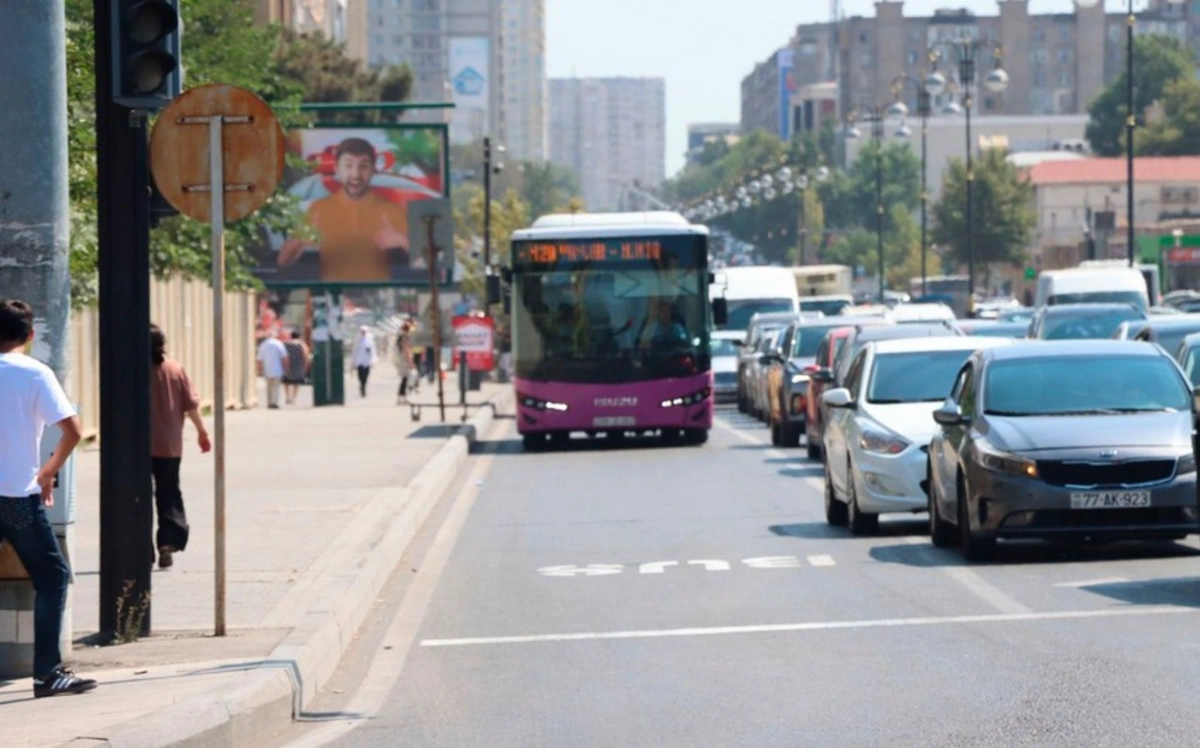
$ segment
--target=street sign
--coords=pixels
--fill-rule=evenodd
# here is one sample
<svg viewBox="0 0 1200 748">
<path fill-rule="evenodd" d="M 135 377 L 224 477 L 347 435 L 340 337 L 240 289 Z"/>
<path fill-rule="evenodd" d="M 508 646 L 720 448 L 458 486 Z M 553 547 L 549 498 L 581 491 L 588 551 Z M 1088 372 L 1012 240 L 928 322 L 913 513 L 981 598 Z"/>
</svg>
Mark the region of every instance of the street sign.
<svg viewBox="0 0 1200 748">
<path fill-rule="evenodd" d="M 183 214 L 211 225 L 211 241 L 214 332 L 213 343 L 214 406 L 213 410 L 214 504 L 214 632 L 217 637 L 226 635 L 226 494 L 224 314 L 225 278 L 225 223 L 249 216 L 264 204 L 275 191 L 283 172 L 285 153 L 284 135 L 270 107 L 250 91 L 229 85 L 210 84 L 186 91 L 164 109 L 156 123 L 150 141 L 151 171 L 159 191 L 168 202 Z"/>
<path fill-rule="evenodd" d="M 1037 276 L 1037 270 L 1033 267 L 1026 267 L 1024 273 L 1024 277 L 1028 280 L 1034 280 Z"/>
<path fill-rule="evenodd" d="M 150 141 L 150 162 L 155 184 L 167 201 L 181 213 L 201 222 L 211 221 L 210 176 L 210 128 L 202 127 L 218 114 L 223 117 L 221 144 L 222 177 L 225 185 L 224 222 L 237 221 L 254 213 L 270 198 L 279 183 L 285 163 L 285 138 L 277 119 L 268 105 L 252 93 L 238 87 L 220 84 L 210 84 L 187 90 L 163 110 L 155 124 Z"/>
<path fill-rule="evenodd" d="M 438 275 L 445 284 L 453 280 L 454 257 L 453 224 L 451 201 L 446 198 L 411 200 L 407 205 L 409 248 L 410 259 L 423 258 L 428 262 L 430 233 L 428 223 L 431 218 L 433 224 L 432 238 L 438 250 L 437 263 Z"/>
</svg>

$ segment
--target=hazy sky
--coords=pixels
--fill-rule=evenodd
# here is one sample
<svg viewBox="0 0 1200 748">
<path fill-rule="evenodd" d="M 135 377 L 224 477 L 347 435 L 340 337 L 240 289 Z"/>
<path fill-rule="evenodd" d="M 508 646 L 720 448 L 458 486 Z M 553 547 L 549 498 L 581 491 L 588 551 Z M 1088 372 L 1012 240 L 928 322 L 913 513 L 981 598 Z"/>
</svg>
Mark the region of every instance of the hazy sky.
<svg viewBox="0 0 1200 748">
<path fill-rule="evenodd" d="M 828 20 L 830 0 L 547 0 L 547 66 L 550 77 L 627 75 L 666 78 L 668 176 L 683 166 L 687 124 L 709 121 L 738 121 L 740 110 L 740 81 L 754 66 L 788 41 L 796 24 Z M 981 14 L 998 14 L 997 0 L 906 0 L 905 14 L 926 15 L 941 7 L 967 7 Z M 1074 0 L 1030 0 L 1031 12 L 1062 12 L 1071 10 Z M 842 0 L 845 15 L 874 15 L 874 0 Z M 1108 0 L 1112 10 L 1125 9 L 1125 0 Z"/>
</svg>

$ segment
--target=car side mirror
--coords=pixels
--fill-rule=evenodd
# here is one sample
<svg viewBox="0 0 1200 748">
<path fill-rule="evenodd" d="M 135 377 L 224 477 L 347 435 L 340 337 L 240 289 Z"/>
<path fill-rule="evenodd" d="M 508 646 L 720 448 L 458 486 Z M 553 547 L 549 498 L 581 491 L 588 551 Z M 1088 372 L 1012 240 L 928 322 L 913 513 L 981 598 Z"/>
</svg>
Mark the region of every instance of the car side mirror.
<svg viewBox="0 0 1200 748">
<path fill-rule="evenodd" d="M 728 320 L 728 305 L 727 300 L 723 297 L 717 297 L 712 300 L 712 311 L 714 324 L 718 326 L 723 326 L 727 324 Z"/>
<path fill-rule="evenodd" d="M 845 388 L 834 388 L 822 394 L 822 402 L 827 406 L 831 408 L 855 408 L 855 403 L 849 390 Z"/>
<path fill-rule="evenodd" d="M 945 426 L 957 426 L 966 423 L 968 419 L 963 414 L 959 406 L 955 403 L 950 402 L 945 404 L 934 411 L 933 416 L 934 420 L 939 424 Z"/>
<path fill-rule="evenodd" d="M 819 367 L 814 370 L 810 376 L 811 381 L 827 384 L 834 382 L 834 375 L 831 369 L 827 367 Z"/>
</svg>

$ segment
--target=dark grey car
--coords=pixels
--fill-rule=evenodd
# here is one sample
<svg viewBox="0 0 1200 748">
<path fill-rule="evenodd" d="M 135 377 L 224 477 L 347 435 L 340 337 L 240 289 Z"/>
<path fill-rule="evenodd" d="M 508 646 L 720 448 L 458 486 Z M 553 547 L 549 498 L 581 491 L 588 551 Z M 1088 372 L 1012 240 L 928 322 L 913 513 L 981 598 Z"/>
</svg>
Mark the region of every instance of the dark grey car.
<svg viewBox="0 0 1200 748">
<path fill-rule="evenodd" d="M 1043 307 L 1038 310 L 1030 323 L 1028 337 L 1047 340 L 1088 339 L 1110 339 L 1123 322 L 1146 320 L 1146 314 L 1133 304 L 1127 303 L 1077 303 Z"/>
<path fill-rule="evenodd" d="M 985 558 L 998 538 L 1086 539 L 1182 538 L 1198 529 L 1195 459 L 1192 452 L 1193 400 L 1191 388 L 1177 364 L 1161 348 L 1110 341 L 1027 342 L 975 352 L 960 371 L 951 395 L 933 417 L 940 425 L 930 444 L 928 488 L 931 532 L 936 546 L 958 545 L 968 559 Z"/>
</svg>

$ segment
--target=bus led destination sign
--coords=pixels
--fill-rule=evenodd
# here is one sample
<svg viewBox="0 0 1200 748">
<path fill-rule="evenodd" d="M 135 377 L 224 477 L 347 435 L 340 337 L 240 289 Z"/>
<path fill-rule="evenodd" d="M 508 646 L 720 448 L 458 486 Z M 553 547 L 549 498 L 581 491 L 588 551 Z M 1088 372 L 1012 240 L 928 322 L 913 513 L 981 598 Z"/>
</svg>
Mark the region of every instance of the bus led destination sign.
<svg viewBox="0 0 1200 748">
<path fill-rule="evenodd" d="M 630 240 L 629 241 L 587 242 L 535 242 L 519 244 L 516 248 L 516 263 L 522 265 L 550 265 L 593 262 L 661 261 L 664 257 L 661 241 L 651 240 L 640 241 Z"/>
</svg>

